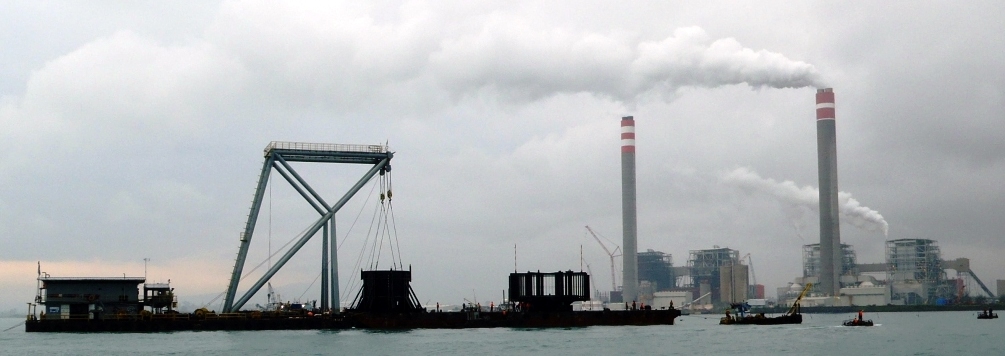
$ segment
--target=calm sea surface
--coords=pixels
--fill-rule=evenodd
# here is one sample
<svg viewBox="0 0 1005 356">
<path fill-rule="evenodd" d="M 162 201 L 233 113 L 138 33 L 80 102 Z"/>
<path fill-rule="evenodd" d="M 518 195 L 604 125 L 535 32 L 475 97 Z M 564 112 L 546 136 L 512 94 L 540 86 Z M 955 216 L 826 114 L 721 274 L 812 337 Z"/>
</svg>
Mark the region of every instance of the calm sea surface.
<svg viewBox="0 0 1005 356">
<path fill-rule="evenodd" d="M 874 327 L 841 327 L 841 322 L 853 315 L 805 314 L 802 325 L 754 326 L 719 326 L 717 315 L 682 316 L 674 326 L 622 327 L 596 327 L 565 329 L 504 329 L 422 330 L 395 332 L 378 332 L 355 330 L 330 331 L 234 331 L 131 334 L 81 334 L 25 333 L 23 326 L 0 333 L 0 355 L 132 355 L 141 354 L 186 355 L 190 354 L 211 355 L 288 354 L 319 355 L 513 355 L 536 354 L 559 355 L 742 355 L 1005 355 L 1005 319 L 976 320 L 976 312 L 929 312 L 925 313 L 878 313 L 865 316 L 878 324 Z M 0 330 L 20 324 L 21 318 L 0 318 Z"/>
</svg>

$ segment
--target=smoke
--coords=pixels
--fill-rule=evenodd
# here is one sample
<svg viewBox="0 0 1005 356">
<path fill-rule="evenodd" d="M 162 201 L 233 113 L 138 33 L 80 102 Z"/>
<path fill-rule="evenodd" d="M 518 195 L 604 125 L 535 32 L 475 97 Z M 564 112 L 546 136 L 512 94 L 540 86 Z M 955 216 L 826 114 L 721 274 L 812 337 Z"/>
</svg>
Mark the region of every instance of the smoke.
<svg viewBox="0 0 1005 356">
<path fill-rule="evenodd" d="M 783 209 L 793 220 L 793 224 L 800 236 L 801 224 L 795 221 L 801 220 L 804 211 L 819 213 L 819 189 L 809 186 L 798 187 L 794 182 L 788 180 L 780 182 L 770 178 L 763 178 L 749 168 L 742 167 L 720 176 L 723 182 L 734 185 L 741 188 L 768 194 L 787 206 Z M 848 223 L 856 227 L 870 231 L 880 231 L 887 237 L 889 228 L 888 224 L 880 213 L 862 205 L 847 192 L 838 192 L 839 212 L 841 216 L 841 222 Z"/>
<path fill-rule="evenodd" d="M 727 85 L 746 84 L 755 88 L 796 88 L 822 85 L 819 72 L 813 65 L 790 59 L 780 53 L 743 47 L 735 38 L 712 39 L 701 27 L 678 28 L 668 38 L 652 41 L 639 40 L 623 36 L 588 33 L 575 34 L 557 30 L 538 30 L 510 21 L 498 23 L 490 21 L 473 35 L 444 39 L 438 50 L 430 55 L 430 68 L 434 78 L 445 88 L 456 93 L 466 93 L 488 88 L 532 99 L 556 93 L 588 92 L 621 100 L 632 100 L 644 94 L 671 95 L 678 89 L 685 87 L 713 88 Z"/>
</svg>

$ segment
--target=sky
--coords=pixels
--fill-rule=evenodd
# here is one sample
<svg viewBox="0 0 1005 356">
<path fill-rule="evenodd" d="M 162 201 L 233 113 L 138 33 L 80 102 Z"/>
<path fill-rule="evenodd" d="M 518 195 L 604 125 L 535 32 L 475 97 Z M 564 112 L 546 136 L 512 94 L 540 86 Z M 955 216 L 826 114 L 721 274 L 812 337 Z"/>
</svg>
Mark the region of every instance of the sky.
<svg viewBox="0 0 1005 356">
<path fill-rule="evenodd" d="M 689 251 L 725 246 L 749 255 L 756 280 L 770 292 L 802 275 L 802 245 L 818 242 L 815 89 L 831 86 L 836 94 L 838 173 L 842 204 L 841 240 L 854 247 L 860 263 L 883 263 L 886 239 L 936 239 L 944 259 L 970 258 L 972 270 L 988 285 L 1005 278 L 1004 239 L 1005 184 L 1005 5 L 996 1 L 947 2 L 735 1 L 626 2 L 586 1 L 403 1 L 290 3 L 213 1 L 59 2 L 13 0 L 0 6 L 0 310 L 20 309 L 34 297 L 38 268 L 52 276 L 147 276 L 150 281 L 171 281 L 182 302 L 203 306 L 226 289 L 263 160 L 263 148 L 272 141 L 389 145 L 393 152 L 389 225 L 374 224 L 379 194 L 368 184 L 336 215 L 341 295 L 353 298 L 360 268 L 411 268 L 415 293 L 423 303 L 501 300 L 511 270 L 588 270 L 603 291 L 611 284 L 609 258 L 584 228 L 589 225 L 612 248 L 621 241 L 620 118 L 631 114 L 636 120 L 639 249 L 671 253 L 675 267 L 686 265 Z M 273 174 L 249 254 L 243 291 L 277 258 L 268 258 L 318 217 L 285 181 Z M 317 300 L 321 241 L 315 236 L 271 281 L 284 299 Z M 370 167 L 351 165 L 292 164 L 329 203 L 342 195 Z M 266 301 L 260 293 L 248 305 Z"/>
</svg>

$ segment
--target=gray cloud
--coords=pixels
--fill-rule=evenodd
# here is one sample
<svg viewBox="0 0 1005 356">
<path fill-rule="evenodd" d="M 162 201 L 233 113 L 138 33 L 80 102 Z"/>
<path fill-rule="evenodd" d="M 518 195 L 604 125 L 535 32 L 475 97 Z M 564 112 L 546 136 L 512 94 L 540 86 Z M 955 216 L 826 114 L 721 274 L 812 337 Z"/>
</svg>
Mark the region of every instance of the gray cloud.
<svg viewBox="0 0 1005 356">
<path fill-rule="evenodd" d="M 999 213 L 1005 208 L 1002 114 L 1005 20 L 997 2 L 958 4 L 830 4 L 814 2 L 739 8 L 732 3 L 583 5 L 523 3 L 330 3 L 315 5 L 228 2 L 175 9 L 88 5 L 69 9 L 23 5 L 0 16 L 14 27 L 0 46 L 5 65 L 0 74 L 0 260 L 31 267 L 39 259 L 70 276 L 75 265 L 108 265 L 137 275 L 142 258 L 151 257 L 158 279 L 186 283 L 178 261 L 203 261 L 222 291 L 262 160 L 261 150 L 270 140 L 390 144 L 397 153 L 394 164 L 396 216 L 405 262 L 413 264 L 419 297 L 453 303 L 473 294 L 496 296 L 513 264 L 512 245 L 517 244 L 519 269 L 569 269 L 580 265 L 579 244 L 602 286 L 604 257 L 581 227 L 587 224 L 616 241 L 620 227 L 617 119 L 629 113 L 638 118 L 640 246 L 672 253 L 678 266 L 686 263 L 687 250 L 723 245 L 753 253 L 760 283 L 780 286 L 800 273 L 800 245 L 816 240 L 811 217 L 802 228 L 804 240 L 793 235 L 791 211 L 779 209 L 777 202 L 724 187 L 716 173 L 736 167 L 756 167 L 763 175 L 810 183 L 817 179 L 812 87 L 825 82 L 837 91 L 839 184 L 895 226 L 889 238 L 936 238 L 947 257 L 969 257 L 983 280 L 1003 279 Z M 281 245 L 304 227 L 313 214 L 290 189 L 275 183 L 270 223 L 261 222 L 251 259 L 262 261 L 269 242 Z M 362 167 L 297 166 L 330 197 L 356 180 Z M 316 257 L 305 251 L 273 283 L 286 296 L 299 296 L 317 269 Z M 842 240 L 855 244 L 862 262 L 883 262 L 882 243 L 868 230 L 842 229 Z M 2 278 L 3 300 L 24 301 L 34 292 L 30 268 L 26 275 Z M 367 233 L 356 227 L 343 246 L 343 270 L 350 271 Z M 373 204 L 362 196 L 337 217 L 345 233 L 358 211 L 368 216 Z M 184 295 L 214 294 L 211 277 L 178 289 Z M 320 248 L 313 240 L 304 251 Z"/>
</svg>

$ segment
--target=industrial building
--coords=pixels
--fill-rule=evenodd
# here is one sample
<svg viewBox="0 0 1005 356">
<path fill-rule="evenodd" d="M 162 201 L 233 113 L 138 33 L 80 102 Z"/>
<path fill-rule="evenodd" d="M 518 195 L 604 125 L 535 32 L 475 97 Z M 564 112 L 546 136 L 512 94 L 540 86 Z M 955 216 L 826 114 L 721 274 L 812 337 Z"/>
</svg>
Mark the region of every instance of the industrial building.
<svg viewBox="0 0 1005 356">
<path fill-rule="evenodd" d="M 953 299 L 955 292 L 955 283 L 949 280 L 943 268 L 941 252 L 936 241 L 924 239 L 899 239 L 886 242 L 887 272 L 887 280 L 890 284 L 892 304 L 934 304 L 940 299 Z"/>
<path fill-rule="evenodd" d="M 816 277 L 820 275 L 820 244 L 803 245 L 803 277 Z M 851 245 L 845 244 L 841 244 L 841 250 L 839 276 L 852 275 L 857 275 L 856 262 L 856 254 Z M 817 281 L 812 282 L 817 283 Z"/>
<path fill-rule="evenodd" d="M 949 304 L 958 302 L 972 293 L 981 293 L 989 297 L 995 296 L 970 268 L 968 258 L 944 260 L 937 241 L 928 239 L 897 239 L 885 241 L 885 263 L 857 264 L 853 247 L 842 243 L 841 273 L 839 277 L 840 289 L 837 295 L 829 296 L 818 289 L 803 302 L 805 306 L 888 305 Z M 781 303 L 795 296 L 795 290 L 808 283 L 816 283 L 819 279 L 819 248 L 817 244 L 804 245 L 803 262 L 803 276 L 795 280 L 792 285 L 778 289 L 778 298 Z M 947 270 L 956 271 L 955 276 L 948 274 Z"/>
<path fill-rule="evenodd" d="M 638 299 L 622 299 L 620 291 L 612 291 L 609 302 L 613 304 L 635 301 L 658 308 L 665 308 L 672 305 L 677 307 L 689 305 L 695 308 L 710 308 L 714 305 L 723 305 L 744 301 L 755 296 L 756 291 L 760 291 L 759 297 L 763 297 L 763 286 L 750 284 L 750 267 L 743 263 L 738 250 L 716 247 L 712 249 L 690 251 L 690 256 L 686 266 L 674 266 L 672 256 L 666 253 L 650 249 L 637 253 Z"/>
<path fill-rule="evenodd" d="M 727 248 L 716 247 L 712 249 L 690 251 L 687 269 L 690 285 L 695 291 L 698 304 L 709 304 L 732 303 L 746 300 L 748 288 L 747 274 L 747 266 L 740 263 L 739 251 Z"/>
<path fill-rule="evenodd" d="M 638 264 L 638 275 L 640 281 L 647 281 L 653 291 L 668 291 L 677 287 L 675 274 L 673 270 L 673 266 L 672 255 L 662 252 L 649 249 L 645 252 L 640 252 L 637 254 Z"/>
</svg>

